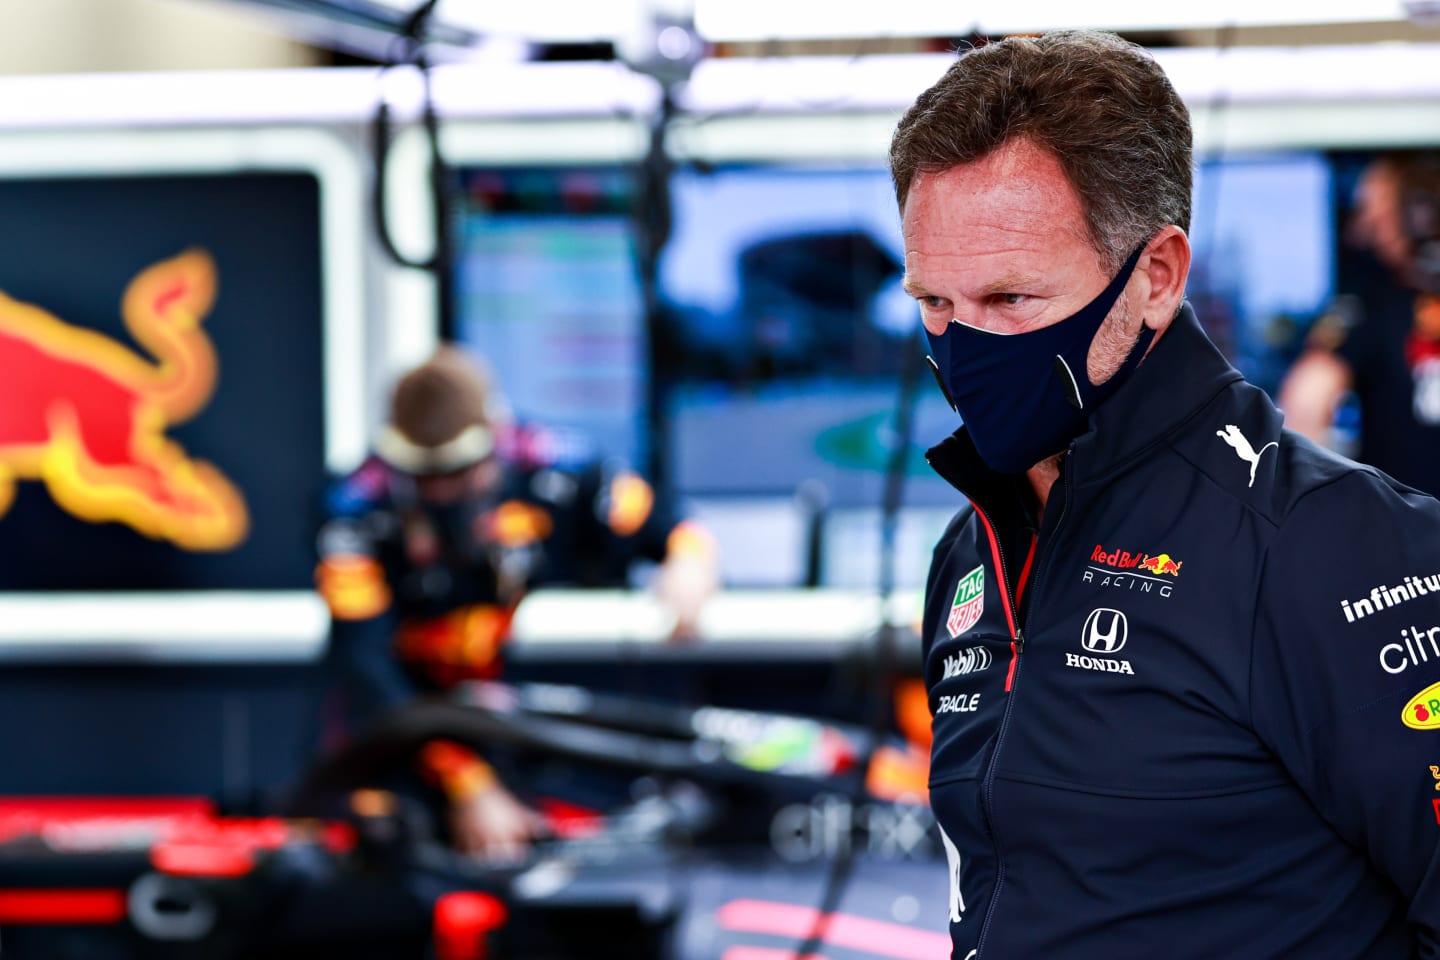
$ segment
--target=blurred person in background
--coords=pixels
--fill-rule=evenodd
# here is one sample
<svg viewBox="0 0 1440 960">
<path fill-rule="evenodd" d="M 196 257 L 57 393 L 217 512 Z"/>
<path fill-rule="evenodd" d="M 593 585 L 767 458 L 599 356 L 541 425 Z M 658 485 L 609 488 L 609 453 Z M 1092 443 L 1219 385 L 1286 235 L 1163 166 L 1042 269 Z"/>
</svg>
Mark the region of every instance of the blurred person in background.
<svg viewBox="0 0 1440 960">
<path fill-rule="evenodd" d="M 955 960 L 1062 958 L 1434 960 L 1440 953 L 1440 625 L 1440 532 L 1440 502 L 1286 431 L 1276 406 L 1223 358 L 1186 301 L 1193 166 L 1190 113 L 1161 68 L 1144 49 L 1112 35 L 1082 31 L 1008 38 L 967 51 L 904 114 L 889 153 L 903 227 L 907 290 L 917 299 L 939 379 L 964 425 L 927 453 L 931 465 L 975 506 L 958 514 L 937 545 L 926 592 L 922 661 L 933 713 L 930 797 L 950 863 L 950 930 Z"/>
<path fill-rule="evenodd" d="M 1283 381 L 1277 398 L 1288 427 L 1321 444 L 1336 446 L 1332 426 L 1341 403 L 1352 391 L 1360 412 L 1359 443 L 1352 455 L 1407 484 L 1435 495 L 1440 492 L 1440 153 L 1385 153 L 1372 162 L 1360 178 L 1344 241 L 1357 255 L 1350 284 L 1309 331 L 1304 350 Z"/>
<path fill-rule="evenodd" d="M 637 561 L 659 562 L 654 589 L 676 619 L 675 636 L 693 635 L 700 609 L 718 586 L 718 562 L 712 537 L 697 524 L 670 516 L 644 478 L 618 464 L 585 456 L 580 444 L 551 431 L 513 423 L 492 377 L 458 347 L 443 346 L 426 362 L 398 379 L 373 456 L 329 492 L 316 582 L 332 613 L 329 658 L 341 680 L 345 729 L 352 730 L 421 694 L 444 691 L 464 681 L 497 678 L 513 615 L 527 592 L 541 586 L 624 587 Z M 451 841 L 458 849 L 491 860 L 520 856 L 538 827 L 537 817 L 502 783 L 491 764 L 461 743 L 436 739 L 422 748 L 419 774 L 444 797 Z"/>
</svg>

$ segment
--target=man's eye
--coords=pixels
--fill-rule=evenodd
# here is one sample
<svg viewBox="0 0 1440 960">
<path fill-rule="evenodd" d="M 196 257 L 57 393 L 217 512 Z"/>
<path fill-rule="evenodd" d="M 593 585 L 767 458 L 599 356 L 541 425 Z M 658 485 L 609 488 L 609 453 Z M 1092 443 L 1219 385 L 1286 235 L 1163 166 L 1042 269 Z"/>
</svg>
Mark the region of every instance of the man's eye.
<svg viewBox="0 0 1440 960">
<path fill-rule="evenodd" d="M 997 299 L 1008 306 L 1015 306 L 1020 304 L 1029 299 L 1028 295 L 1013 293 L 1004 293 L 997 295 Z"/>
<path fill-rule="evenodd" d="M 935 309 L 943 308 L 947 302 L 944 298 L 932 295 L 927 295 L 919 298 L 923 306 Z"/>
</svg>

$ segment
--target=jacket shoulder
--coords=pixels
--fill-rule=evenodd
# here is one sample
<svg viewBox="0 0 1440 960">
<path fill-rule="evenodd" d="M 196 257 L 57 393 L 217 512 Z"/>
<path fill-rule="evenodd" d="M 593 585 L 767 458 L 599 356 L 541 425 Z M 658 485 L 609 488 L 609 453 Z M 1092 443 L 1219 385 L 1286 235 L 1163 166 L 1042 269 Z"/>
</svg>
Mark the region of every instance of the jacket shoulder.
<svg viewBox="0 0 1440 960">
<path fill-rule="evenodd" d="M 1284 427 L 1283 414 L 1260 388 L 1240 382 L 1199 411 L 1173 441 L 1171 449 L 1242 508 L 1276 529 L 1283 525 L 1301 503 L 1318 491 L 1339 483 L 1347 490 L 1368 490 L 1381 502 L 1412 491 L 1372 467 L 1355 462 L 1322 447 Z"/>
<path fill-rule="evenodd" d="M 390 503 L 389 486 L 385 465 L 377 458 L 371 457 L 350 473 L 336 478 L 329 483 L 324 494 L 323 510 L 328 519 L 358 518 L 388 507 Z"/>
</svg>

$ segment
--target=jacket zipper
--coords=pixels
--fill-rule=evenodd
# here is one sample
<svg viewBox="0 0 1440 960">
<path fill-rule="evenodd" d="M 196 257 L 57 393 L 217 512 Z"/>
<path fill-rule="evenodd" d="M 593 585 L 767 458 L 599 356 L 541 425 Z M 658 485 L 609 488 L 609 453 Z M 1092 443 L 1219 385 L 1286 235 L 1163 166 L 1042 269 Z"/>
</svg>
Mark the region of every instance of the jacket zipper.
<svg viewBox="0 0 1440 960">
<path fill-rule="evenodd" d="M 985 919 L 982 924 L 974 955 L 975 960 L 981 960 L 995 910 L 1005 877 L 1005 866 L 993 815 L 994 805 L 994 787 L 999 755 L 1003 745 L 1015 699 L 1014 686 L 1018 679 L 1019 655 L 1024 649 L 1024 634 L 1018 623 L 1018 603 L 1037 553 L 1038 535 L 1032 538 L 1029 553 L 1016 591 L 1015 616 L 1011 623 L 1013 655 L 1006 687 L 1008 697 L 996 736 L 996 741 L 983 780 L 983 808 L 989 823 L 996 854 L 996 877 Z M 1067 452 L 1062 467 L 1060 511 L 1047 539 L 1052 545 L 1068 508 L 1068 491 L 1070 484 L 1070 457 Z M 1003 563 L 998 539 L 986 516 L 976 507 L 976 511 L 986 526 L 997 561 Z M 1002 599 L 1008 600 L 1008 578 L 1002 588 Z M 1053 551 L 1046 551 L 1047 565 Z"/>
<path fill-rule="evenodd" d="M 1010 593 L 1008 570 L 996 529 L 986 513 L 971 500 L 975 514 L 981 519 L 987 535 L 998 572 L 1002 604 L 1012 640 L 1012 656 L 1005 688 L 1008 693 L 1012 686 L 1018 662 L 1018 655 L 1023 650 L 1024 640 L 1019 624 L 1018 602 L 1023 593 L 1031 571 L 1035 554 L 1036 541 L 1033 537 L 1013 599 Z"/>
<path fill-rule="evenodd" d="M 982 782 L 983 790 L 982 807 L 989 823 L 996 854 L 996 878 L 990 902 L 977 944 L 975 955 L 977 959 L 981 956 L 1005 873 L 998 835 L 994 827 L 993 806 L 993 790 L 996 764 L 1008 724 L 1014 700 L 1013 687 L 1018 675 L 1020 655 L 1024 649 L 1024 636 L 1019 624 L 1018 604 L 1031 571 L 1036 552 L 1037 538 L 1033 537 L 1013 599 L 1010 594 L 1009 579 L 998 535 L 990 519 L 981 508 L 971 503 L 985 528 L 998 571 L 1002 604 L 1011 633 L 1012 656 L 1005 686 L 1008 696 L 997 733 L 995 745 Z"/>
</svg>

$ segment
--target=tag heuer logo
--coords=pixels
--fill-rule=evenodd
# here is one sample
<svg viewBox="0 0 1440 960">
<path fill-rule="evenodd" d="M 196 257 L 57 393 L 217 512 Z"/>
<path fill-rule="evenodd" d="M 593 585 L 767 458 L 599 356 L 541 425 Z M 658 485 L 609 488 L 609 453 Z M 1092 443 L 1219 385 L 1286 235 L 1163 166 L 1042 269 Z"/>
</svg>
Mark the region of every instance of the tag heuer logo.
<svg viewBox="0 0 1440 960">
<path fill-rule="evenodd" d="M 978 622 L 983 611 L 984 599 L 984 566 L 978 566 L 959 580 L 954 600 L 946 622 L 948 632 L 953 639 Z"/>
</svg>

